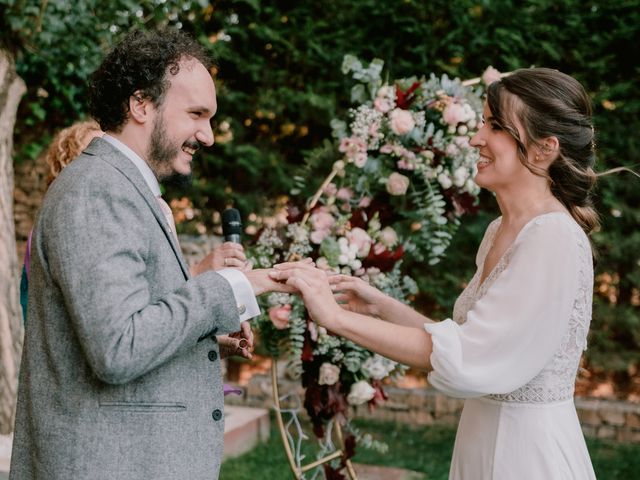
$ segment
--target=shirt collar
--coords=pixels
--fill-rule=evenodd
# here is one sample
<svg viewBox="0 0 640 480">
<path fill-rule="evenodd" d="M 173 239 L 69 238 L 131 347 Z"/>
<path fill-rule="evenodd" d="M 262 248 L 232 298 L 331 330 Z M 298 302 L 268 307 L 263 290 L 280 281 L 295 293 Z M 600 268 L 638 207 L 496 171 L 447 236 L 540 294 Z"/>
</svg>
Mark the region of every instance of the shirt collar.
<svg viewBox="0 0 640 480">
<path fill-rule="evenodd" d="M 105 133 L 102 138 L 103 139 L 112 145 L 125 155 L 138 169 L 142 175 L 154 196 L 156 197 L 161 196 L 160 186 L 154 174 L 147 163 L 128 146 L 117 139 Z"/>
</svg>

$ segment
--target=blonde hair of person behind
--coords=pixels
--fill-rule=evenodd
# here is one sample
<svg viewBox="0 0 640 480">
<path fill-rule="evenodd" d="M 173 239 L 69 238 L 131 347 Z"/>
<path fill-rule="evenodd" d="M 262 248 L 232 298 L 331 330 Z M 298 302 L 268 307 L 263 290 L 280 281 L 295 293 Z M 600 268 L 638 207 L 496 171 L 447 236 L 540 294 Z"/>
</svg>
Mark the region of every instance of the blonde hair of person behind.
<svg viewBox="0 0 640 480">
<path fill-rule="evenodd" d="M 65 167 L 87 147 L 90 134 L 94 133 L 97 134 L 102 133 L 98 123 L 93 120 L 84 120 L 76 123 L 62 130 L 54 137 L 45 154 L 45 161 L 49 171 L 47 179 L 47 187 L 51 184 L 62 170 Z"/>
</svg>

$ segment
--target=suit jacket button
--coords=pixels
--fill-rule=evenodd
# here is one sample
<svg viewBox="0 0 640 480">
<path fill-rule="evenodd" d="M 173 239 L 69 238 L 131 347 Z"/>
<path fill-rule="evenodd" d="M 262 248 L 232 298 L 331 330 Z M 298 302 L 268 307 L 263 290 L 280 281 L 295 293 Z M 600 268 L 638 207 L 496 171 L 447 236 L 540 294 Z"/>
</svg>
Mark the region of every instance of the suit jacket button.
<svg viewBox="0 0 640 480">
<path fill-rule="evenodd" d="M 212 412 L 212 417 L 214 421 L 218 421 L 222 418 L 222 414 L 221 410 L 217 409 Z"/>
<path fill-rule="evenodd" d="M 208 359 L 213 362 L 217 360 L 218 356 L 217 352 L 214 350 L 212 350 L 208 352 Z"/>
</svg>

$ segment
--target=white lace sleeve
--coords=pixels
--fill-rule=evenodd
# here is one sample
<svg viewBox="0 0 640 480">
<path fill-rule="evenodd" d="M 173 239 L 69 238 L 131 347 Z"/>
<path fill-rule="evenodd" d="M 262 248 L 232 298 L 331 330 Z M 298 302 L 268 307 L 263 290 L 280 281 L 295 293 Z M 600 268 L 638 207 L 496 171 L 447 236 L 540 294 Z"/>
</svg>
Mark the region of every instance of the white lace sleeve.
<svg viewBox="0 0 640 480">
<path fill-rule="evenodd" d="M 425 324 L 425 329 L 432 335 L 433 347 L 431 358 L 433 369 L 429 376 L 430 383 L 450 396 L 469 397 L 510 392 L 531 380 L 552 359 L 566 332 L 579 287 L 579 251 L 569 217 L 563 214 L 540 216 L 531 221 L 522 229 L 509 252 L 508 265 L 470 309 L 464 324 L 459 325 L 449 320 L 434 324 Z"/>
</svg>

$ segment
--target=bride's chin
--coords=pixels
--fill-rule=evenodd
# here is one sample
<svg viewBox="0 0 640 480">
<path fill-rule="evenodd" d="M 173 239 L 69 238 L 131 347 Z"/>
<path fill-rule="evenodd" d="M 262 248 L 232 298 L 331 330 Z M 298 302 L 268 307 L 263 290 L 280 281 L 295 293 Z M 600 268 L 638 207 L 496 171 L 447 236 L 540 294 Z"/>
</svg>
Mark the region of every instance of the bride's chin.
<svg viewBox="0 0 640 480">
<path fill-rule="evenodd" d="M 483 189 L 487 190 L 491 190 L 490 183 L 486 181 L 485 180 L 481 174 L 480 175 L 476 174 L 475 178 L 474 176 L 474 181 L 477 186 Z"/>
</svg>

